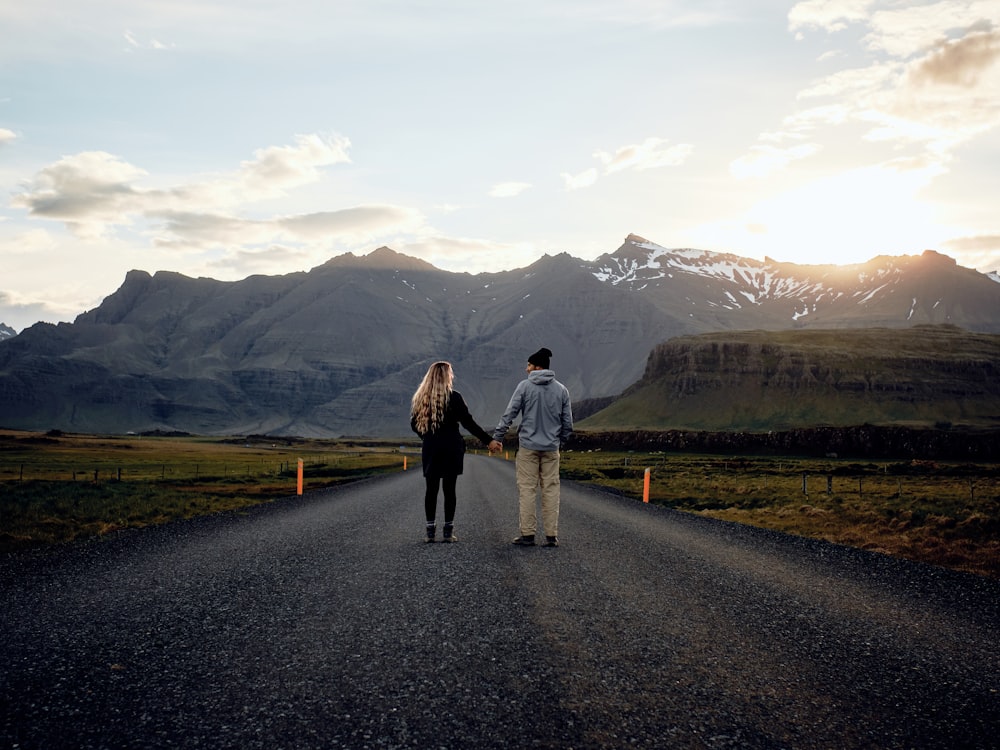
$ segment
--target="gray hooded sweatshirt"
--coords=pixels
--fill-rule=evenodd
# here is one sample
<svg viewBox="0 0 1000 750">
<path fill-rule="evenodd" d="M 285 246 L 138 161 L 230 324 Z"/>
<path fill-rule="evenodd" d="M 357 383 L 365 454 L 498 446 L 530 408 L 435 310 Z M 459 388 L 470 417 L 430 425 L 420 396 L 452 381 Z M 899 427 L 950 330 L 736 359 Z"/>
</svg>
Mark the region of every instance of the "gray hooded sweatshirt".
<svg viewBox="0 0 1000 750">
<path fill-rule="evenodd" d="M 520 414 L 519 446 L 528 450 L 555 451 L 572 435 L 573 423 L 570 397 L 567 388 L 556 379 L 553 370 L 532 370 L 526 379 L 521 381 L 516 388 L 504 413 L 493 434 L 494 439 L 502 440 L 514 419 Z"/>
</svg>

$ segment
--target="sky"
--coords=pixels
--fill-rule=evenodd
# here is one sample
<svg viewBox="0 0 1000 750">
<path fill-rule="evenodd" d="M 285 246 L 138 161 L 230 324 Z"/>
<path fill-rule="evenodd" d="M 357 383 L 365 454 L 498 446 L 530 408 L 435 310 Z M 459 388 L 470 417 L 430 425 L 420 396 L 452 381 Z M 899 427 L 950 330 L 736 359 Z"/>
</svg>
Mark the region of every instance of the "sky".
<svg viewBox="0 0 1000 750">
<path fill-rule="evenodd" d="M 132 268 L 230 280 L 305 271 L 346 252 L 364 256 L 383 244 L 451 271 L 475 273 L 525 267 L 544 255 L 564 252 L 587 261 L 618 248 L 630 232 L 669 248 L 695 248 L 795 263 L 860 263 L 880 255 L 915 255 L 932 248 L 984 273 L 1000 267 L 1000 0 L 504 0 L 0 0 L 0 321 L 19 331 L 36 322 L 70 321 L 115 291 Z"/>
</svg>

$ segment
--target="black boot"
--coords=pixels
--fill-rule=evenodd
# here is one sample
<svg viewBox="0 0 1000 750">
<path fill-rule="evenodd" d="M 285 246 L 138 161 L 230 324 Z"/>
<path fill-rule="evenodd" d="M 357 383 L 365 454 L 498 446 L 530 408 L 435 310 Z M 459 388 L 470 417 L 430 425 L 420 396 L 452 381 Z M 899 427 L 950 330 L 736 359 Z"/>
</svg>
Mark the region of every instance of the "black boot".
<svg viewBox="0 0 1000 750">
<path fill-rule="evenodd" d="M 443 529 L 443 533 L 442 542 L 457 542 L 458 540 L 454 533 L 453 529 L 454 529 L 453 523 L 445 522 Z"/>
<path fill-rule="evenodd" d="M 436 523 L 427 523 L 426 526 L 426 538 L 425 540 L 427 543 L 431 543 L 435 542 L 436 530 Z"/>
</svg>

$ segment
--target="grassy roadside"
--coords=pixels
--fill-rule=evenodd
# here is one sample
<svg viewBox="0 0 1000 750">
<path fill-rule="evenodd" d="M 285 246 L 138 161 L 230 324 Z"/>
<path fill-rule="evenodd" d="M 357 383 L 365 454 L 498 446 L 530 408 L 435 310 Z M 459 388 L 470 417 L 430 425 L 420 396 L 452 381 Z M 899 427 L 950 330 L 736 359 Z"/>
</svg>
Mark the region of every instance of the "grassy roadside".
<svg viewBox="0 0 1000 750">
<path fill-rule="evenodd" d="M 924 461 L 867 461 L 780 457 L 748 458 L 686 454 L 593 452 L 564 452 L 562 464 L 564 478 L 600 484 L 642 500 L 646 467 L 650 469 L 649 501 L 683 511 L 864 549 L 1000 579 L 1000 466 L 993 464 L 940 463 Z"/>
<path fill-rule="evenodd" d="M 937 463 L 922 461 L 864 461 L 783 457 L 739 457 L 696 454 L 595 451 L 566 451 L 562 460 L 562 477 L 605 486 L 642 501 L 645 470 L 650 468 L 650 502 L 689 512 L 865 549 L 1000 579 L 1000 466 L 995 464 Z M 399 445 L 329 440 L 68 435 L 0 431 L 0 551 L 100 535 L 116 529 L 143 526 L 276 501 L 296 494 L 298 459 L 303 459 L 305 491 L 380 473 L 419 468 L 419 451 L 415 445 L 401 454 Z"/>
<path fill-rule="evenodd" d="M 70 541 L 77 538 L 99 536 L 118 529 L 145 526 L 271 502 L 297 494 L 298 460 L 303 460 L 304 491 L 328 487 L 365 476 L 403 470 L 404 460 L 419 462 L 419 455 L 401 456 L 398 446 L 360 444 L 348 441 L 321 440 L 229 439 L 190 437 L 108 436 L 0 431 L 0 551 Z"/>
</svg>

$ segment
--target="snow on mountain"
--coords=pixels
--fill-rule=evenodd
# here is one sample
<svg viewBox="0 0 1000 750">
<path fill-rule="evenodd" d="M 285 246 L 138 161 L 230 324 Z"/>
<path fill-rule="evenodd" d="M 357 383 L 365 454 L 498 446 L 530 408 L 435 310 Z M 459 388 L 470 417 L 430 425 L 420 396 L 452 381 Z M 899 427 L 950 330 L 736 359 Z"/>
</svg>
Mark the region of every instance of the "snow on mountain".
<svg viewBox="0 0 1000 750">
<path fill-rule="evenodd" d="M 738 256 L 693 249 L 668 249 L 630 234 L 623 249 L 631 245 L 635 252 L 625 253 L 620 250 L 618 256 L 606 255 L 597 261 L 605 263 L 593 275 L 600 280 L 616 285 L 629 282 L 653 280 L 672 276 L 674 272 L 694 274 L 737 281 L 761 272 L 763 265 L 756 261 Z"/>
<path fill-rule="evenodd" d="M 630 234 L 623 246 L 615 255 L 606 255 L 596 261 L 598 267 L 593 273 L 598 280 L 615 285 L 625 284 L 636 291 L 660 279 L 671 279 L 680 274 L 687 274 L 707 279 L 722 281 L 736 286 L 739 295 L 749 304 L 760 304 L 763 300 L 797 297 L 807 294 L 821 299 L 824 294 L 837 294 L 834 289 L 807 276 L 800 278 L 788 273 L 789 264 L 779 264 L 769 259 L 763 262 L 731 254 L 695 249 L 669 249 Z M 739 308 L 742 304 L 732 292 L 726 292 L 721 306 Z"/>
<path fill-rule="evenodd" d="M 773 327 L 815 325 L 822 321 L 832 325 L 858 325 L 867 316 L 869 325 L 907 325 L 932 322 L 970 323 L 966 310 L 970 302 L 947 278 L 961 275 L 967 283 L 979 284 L 973 307 L 982 309 L 973 314 L 973 329 L 986 330 L 997 326 L 996 315 L 988 309 L 995 295 L 984 287 L 981 273 L 958 267 L 953 259 L 930 250 L 919 256 L 879 256 L 865 263 L 843 266 L 782 263 L 769 258 L 760 261 L 731 254 L 692 249 L 669 249 L 631 233 L 619 249 L 596 260 L 588 267 L 597 280 L 649 297 L 658 307 L 678 312 L 678 307 L 688 305 L 691 317 L 718 311 L 712 325 Z M 1000 281 L 1000 274 L 995 274 L 991 280 Z"/>
<path fill-rule="evenodd" d="M 15 337 L 18 333 L 12 328 L 3 323 L 0 323 L 0 341 Z"/>
<path fill-rule="evenodd" d="M 789 318 L 794 321 L 808 313 L 811 306 L 824 300 L 830 301 L 843 296 L 844 292 L 826 282 L 825 275 L 832 267 L 812 267 L 780 264 L 770 259 L 760 261 L 731 254 L 695 249 L 669 249 L 634 235 L 629 235 L 624 245 L 615 254 L 603 256 L 597 260 L 593 275 L 600 281 L 638 291 L 669 281 L 699 280 L 711 283 L 705 287 L 707 304 L 727 310 L 741 310 L 745 305 L 758 306 L 774 300 L 808 300 L 812 305 L 795 305 L 789 311 Z"/>
</svg>

